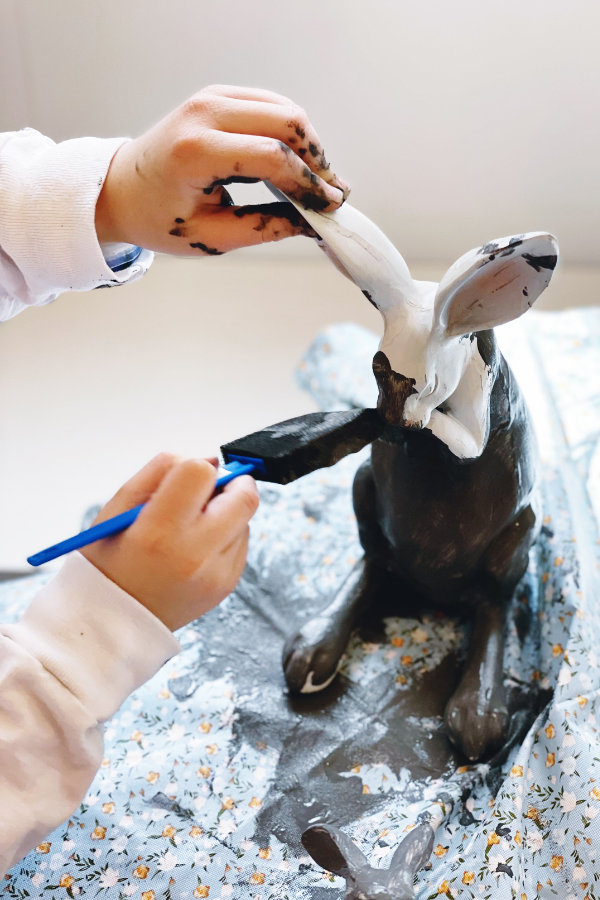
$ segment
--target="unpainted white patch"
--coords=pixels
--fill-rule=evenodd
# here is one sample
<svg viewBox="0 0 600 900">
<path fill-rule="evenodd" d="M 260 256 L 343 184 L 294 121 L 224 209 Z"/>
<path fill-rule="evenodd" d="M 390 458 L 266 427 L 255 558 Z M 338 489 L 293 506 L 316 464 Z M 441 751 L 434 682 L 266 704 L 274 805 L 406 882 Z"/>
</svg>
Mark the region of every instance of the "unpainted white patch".
<svg viewBox="0 0 600 900">
<path fill-rule="evenodd" d="M 339 662 L 334 672 L 331 677 L 321 684 L 315 685 L 313 682 L 314 671 L 310 671 L 308 675 L 305 683 L 301 690 L 301 693 L 310 693 L 322 691 L 331 684 L 340 670 L 343 661 L 343 657 Z"/>
</svg>

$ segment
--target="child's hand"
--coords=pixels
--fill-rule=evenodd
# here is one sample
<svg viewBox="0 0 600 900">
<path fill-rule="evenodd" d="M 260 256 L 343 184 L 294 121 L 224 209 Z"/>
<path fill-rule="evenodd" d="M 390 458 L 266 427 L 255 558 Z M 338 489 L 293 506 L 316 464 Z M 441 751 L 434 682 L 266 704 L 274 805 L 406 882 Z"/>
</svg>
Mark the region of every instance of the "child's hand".
<svg viewBox="0 0 600 900">
<path fill-rule="evenodd" d="M 330 211 L 339 207 L 349 192 L 349 186 L 335 175 L 325 158 L 320 142 L 304 111 L 287 98 L 267 91 L 214 85 L 199 92 L 143 136 L 123 145 L 114 156 L 96 207 L 96 229 L 100 242 L 120 241 L 176 255 L 218 255 L 232 249 L 301 234 L 316 235 L 291 204 L 274 202 L 257 206 L 235 207 L 223 184 L 268 180 L 308 208 Z"/>
<path fill-rule="evenodd" d="M 211 499 L 217 472 L 211 461 L 191 459 L 182 460 L 167 454 L 160 454 L 124 485 L 102 510 L 95 522 L 102 521 L 145 502 L 146 506 L 132 526 L 122 533 L 87 546 L 80 551 L 88 560 L 114 582 L 144 605 L 171 630 L 179 628 L 203 614 L 223 600 L 235 587 L 244 568 L 248 548 L 249 521 L 258 507 L 258 494 L 254 480 L 249 476 L 242 476 L 229 483 L 220 494 Z"/>
</svg>

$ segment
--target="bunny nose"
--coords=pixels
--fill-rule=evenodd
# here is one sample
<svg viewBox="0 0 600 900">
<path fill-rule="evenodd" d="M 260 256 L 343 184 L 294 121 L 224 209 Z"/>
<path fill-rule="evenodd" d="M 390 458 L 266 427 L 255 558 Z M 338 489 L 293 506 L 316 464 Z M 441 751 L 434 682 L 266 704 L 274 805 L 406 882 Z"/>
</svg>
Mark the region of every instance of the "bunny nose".
<svg viewBox="0 0 600 900">
<path fill-rule="evenodd" d="M 378 410 L 383 419 L 388 423 L 394 425 L 402 425 L 406 427 L 416 427 L 405 421 L 405 406 L 408 398 L 415 393 L 415 380 L 393 371 L 388 358 L 384 352 L 378 351 L 375 355 L 373 361 L 373 371 L 379 387 Z"/>
</svg>

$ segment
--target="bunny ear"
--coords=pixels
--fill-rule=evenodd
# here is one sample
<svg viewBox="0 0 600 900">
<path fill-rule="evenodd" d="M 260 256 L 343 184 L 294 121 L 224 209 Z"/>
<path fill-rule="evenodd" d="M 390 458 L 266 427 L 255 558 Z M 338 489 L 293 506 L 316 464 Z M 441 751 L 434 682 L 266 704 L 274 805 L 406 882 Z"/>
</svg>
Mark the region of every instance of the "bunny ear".
<svg viewBox="0 0 600 900">
<path fill-rule="evenodd" d="M 352 841 L 348 836 L 333 826 L 315 825 L 307 829 L 302 835 L 302 843 L 304 847 L 316 863 L 324 869 L 346 878 L 354 878 L 358 872 L 369 868 L 368 861 L 362 852 Z"/>
<path fill-rule="evenodd" d="M 427 823 L 423 823 L 414 828 L 398 847 L 393 856 L 391 861 L 388 878 L 389 891 L 392 896 L 396 893 L 400 894 L 402 887 L 406 890 L 412 889 L 414 876 L 428 860 L 433 850 L 434 832 L 431 826 Z"/>
<path fill-rule="evenodd" d="M 491 328 L 517 318 L 529 309 L 548 285 L 557 262 L 559 248 L 555 237 L 546 233 L 532 233 L 496 240 L 464 255 L 450 268 L 438 286 L 435 302 L 436 320 L 448 336 L 454 336 Z"/>
<path fill-rule="evenodd" d="M 337 268 L 360 288 L 367 297 L 382 313 L 408 299 L 420 298 L 419 291 L 410 275 L 406 262 L 393 244 L 373 222 L 346 202 L 338 209 L 332 212 L 318 212 L 304 207 L 292 198 L 285 195 L 269 182 L 264 182 L 277 199 L 290 201 L 319 235 L 318 244 Z"/>
</svg>

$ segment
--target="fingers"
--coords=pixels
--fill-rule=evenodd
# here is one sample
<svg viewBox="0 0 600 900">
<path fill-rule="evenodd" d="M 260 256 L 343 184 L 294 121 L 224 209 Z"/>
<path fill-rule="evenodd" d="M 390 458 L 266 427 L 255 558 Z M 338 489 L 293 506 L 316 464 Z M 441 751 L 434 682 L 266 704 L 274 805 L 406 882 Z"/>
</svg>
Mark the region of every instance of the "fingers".
<svg viewBox="0 0 600 900">
<path fill-rule="evenodd" d="M 313 238 L 319 237 L 312 227 L 302 216 L 290 202 L 276 202 L 251 205 L 206 211 L 196 218 L 188 221 L 187 242 L 191 252 L 203 255 L 218 255 L 237 248 L 275 241 L 298 235 L 302 235 Z"/>
<path fill-rule="evenodd" d="M 101 510 L 94 523 L 95 524 L 148 501 L 148 500 L 157 489 L 166 475 L 178 462 L 179 458 L 173 454 L 161 453 L 155 457 L 121 487 L 113 497 Z"/>
<path fill-rule="evenodd" d="M 304 110 L 292 104 L 284 105 L 247 100 L 232 99 L 226 96 L 213 112 L 215 123 L 219 129 L 226 132 L 269 137 L 285 143 L 303 160 L 310 169 L 328 183 L 341 190 L 345 200 L 350 191 L 349 185 L 335 174 L 327 161 L 320 141 Z"/>
<path fill-rule="evenodd" d="M 166 474 L 140 516 L 138 521 L 142 524 L 151 520 L 172 527 L 189 526 L 196 522 L 201 511 L 207 504 L 214 491 L 216 476 L 216 469 L 209 461 L 202 459 L 189 459 L 176 462 Z"/>
<path fill-rule="evenodd" d="M 266 102 L 276 104 L 287 106 L 294 106 L 293 102 L 289 98 L 274 92 L 262 89 L 225 85 L 211 85 L 201 91 L 200 94 L 210 94 L 235 99 Z"/>
</svg>

